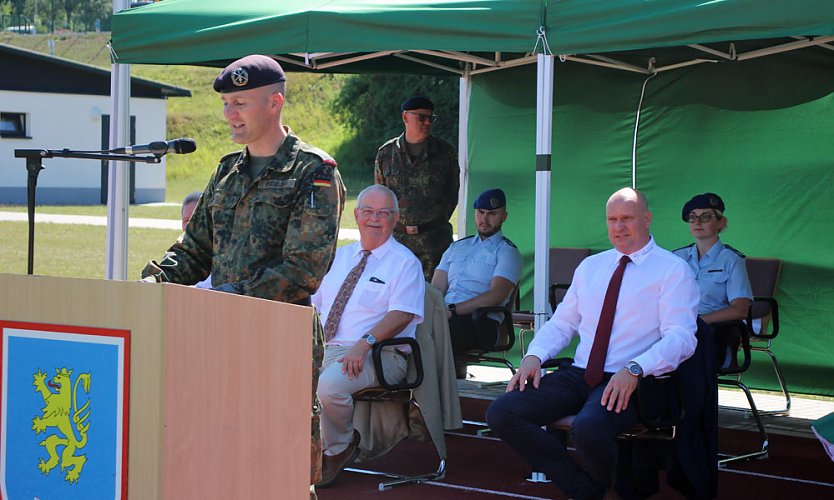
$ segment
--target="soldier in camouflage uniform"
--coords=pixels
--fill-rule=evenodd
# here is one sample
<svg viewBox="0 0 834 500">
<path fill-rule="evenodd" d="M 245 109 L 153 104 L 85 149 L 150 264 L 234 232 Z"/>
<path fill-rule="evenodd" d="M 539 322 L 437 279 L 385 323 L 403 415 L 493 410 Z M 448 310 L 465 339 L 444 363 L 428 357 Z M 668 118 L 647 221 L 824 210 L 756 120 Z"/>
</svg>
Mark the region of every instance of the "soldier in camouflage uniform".
<svg viewBox="0 0 834 500">
<path fill-rule="evenodd" d="M 214 290 L 298 304 L 310 304 L 310 295 L 316 291 L 333 258 L 345 195 L 345 189 L 335 162 L 328 154 L 301 141 L 281 120 L 285 89 L 285 78 L 281 66 L 268 56 L 253 55 L 237 60 L 224 69 L 215 80 L 214 89 L 221 93 L 225 118 L 229 124 L 233 141 L 245 145 L 243 150 L 223 157 L 204 191 L 184 232 L 159 262 L 151 261 L 141 273 L 145 281 L 193 284 L 211 275 Z M 313 347 L 312 468 L 311 485 L 320 480 L 321 446 L 318 421 L 318 403 L 315 399 L 317 378 L 323 355 L 323 341 L 319 325 L 315 325 Z"/>
<path fill-rule="evenodd" d="M 432 123 L 437 116 L 433 114 L 434 104 L 427 97 L 415 96 L 406 100 L 401 107 L 405 131 L 402 135 L 387 142 L 379 148 L 375 161 L 375 183 L 388 186 L 398 196 L 400 205 L 400 220 L 395 229 L 395 238 L 412 251 L 421 261 L 425 278 L 429 281 L 443 253 L 452 242 L 452 227 L 449 220 L 457 204 L 459 187 L 459 169 L 457 153 L 449 143 L 430 135 Z"/>
</svg>

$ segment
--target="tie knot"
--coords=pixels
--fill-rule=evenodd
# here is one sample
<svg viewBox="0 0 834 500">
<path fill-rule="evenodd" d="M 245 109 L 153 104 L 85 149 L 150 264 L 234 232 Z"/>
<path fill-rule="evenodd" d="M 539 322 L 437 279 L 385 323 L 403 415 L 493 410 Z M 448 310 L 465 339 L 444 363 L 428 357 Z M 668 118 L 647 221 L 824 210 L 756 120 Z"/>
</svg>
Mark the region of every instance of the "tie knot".
<svg viewBox="0 0 834 500">
<path fill-rule="evenodd" d="M 619 262 L 621 266 L 627 265 L 628 263 L 632 262 L 629 256 L 625 255 L 623 255 L 620 260 Z"/>
<path fill-rule="evenodd" d="M 362 250 L 363 258 L 365 258 L 372 254 L 372 251 L 370 250 Z"/>
</svg>

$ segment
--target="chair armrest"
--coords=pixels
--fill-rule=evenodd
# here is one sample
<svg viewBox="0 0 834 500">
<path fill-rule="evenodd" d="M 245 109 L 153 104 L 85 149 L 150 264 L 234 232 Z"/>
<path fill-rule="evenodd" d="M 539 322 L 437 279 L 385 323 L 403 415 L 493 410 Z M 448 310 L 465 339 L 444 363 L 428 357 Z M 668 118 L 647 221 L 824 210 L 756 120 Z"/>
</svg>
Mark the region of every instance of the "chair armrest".
<svg viewBox="0 0 834 500">
<path fill-rule="evenodd" d="M 372 349 L 372 356 L 375 372 L 379 383 L 385 390 L 390 391 L 411 390 L 420 386 L 424 377 L 422 359 L 419 344 L 415 339 L 408 337 L 387 339 L 377 342 Z M 401 383 L 391 384 L 386 381 L 381 360 L 382 348 L 393 346 L 408 345 L 411 347 L 411 355 L 413 358 L 416 370 L 416 376 L 414 381 L 405 380 Z"/>
<path fill-rule="evenodd" d="M 513 347 L 515 340 L 515 331 L 512 316 L 512 311 L 506 306 L 485 306 L 475 309 L 472 313 L 472 318 L 475 328 L 481 328 L 480 323 L 482 319 L 488 319 L 488 314 L 493 313 L 499 313 L 503 314 L 503 319 L 499 327 L 499 334 L 495 344 L 489 347 L 490 351 L 508 351 Z M 501 343 L 502 332 L 506 335 L 505 343 Z"/>
<path fill-rule="evenodd" d="M 746 328 L 750 336 L 758 339 L 767 340 L 775 338 L 778 334 L 779 330 L 779 326 L 778 303 L 775 298 L 767 296 L 755 296 L 748 310 L 748 315 L 746 323 Z M 771 316 L 770 322 L 773 327 L 770 333 L 764 330 L 757 332 L 753 329 L 752 320 L 766 317 L 768 313 L 754 316 L 754 310 L 757 302 L 769 304 L 769 313 Z"/>
<path fill-rule="evenodd" d="M 733 375 L 745 372 L 749 367 L 751 362 L 750 345 L 750 322 L 737 321 L 731 321 L 719 322 L 711 324 L 712 331 L 713 335 L 717 335 L 722 329 L 735 329 L 740 337 L 739 344 L 741 347 L 743 356 L 742 363 L 735 366 L 726 367 L 716 366 L 719 375 Z"/>
<path fill-rule="evenodd" d="M 648 429 L 655 430 L 671 428 L 681 424 L 685 418 L 684 397 L 684 389 L 677 371 L 673 371 L 663 378 L 659 378 L 652 376 L 638 378 L 638 385 L 636 391 L 638 421 Z M 641 389 L 649 382 L 664 386 L 670 399 L 666 401 L 666 409 L 663 413 L 652 418 L 643 397 Z"/>
</svg>

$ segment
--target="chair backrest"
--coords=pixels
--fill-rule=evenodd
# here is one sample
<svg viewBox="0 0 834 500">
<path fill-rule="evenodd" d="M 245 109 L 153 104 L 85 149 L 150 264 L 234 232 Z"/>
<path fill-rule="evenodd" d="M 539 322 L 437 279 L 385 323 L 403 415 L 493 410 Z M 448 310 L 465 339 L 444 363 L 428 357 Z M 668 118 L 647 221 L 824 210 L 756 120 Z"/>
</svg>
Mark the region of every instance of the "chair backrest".
<svg viewBox="0 0 834 500">
<path fill-rule="evenodd" d="M 591 248 L 581 248 L 551 247 L 549 254 L 549 281 L 550 285 L 558 285 L 551 296 L 551 307 L 554 309 L 561 302 L 565 295 L 567 289 L 565 286 L 571 283 L 576 269 L 583 259 L 591 255 Z"/>
<path fill-rule="evenodd" d="M 747 257 L 745 260 L 748 276 L 754 297 L 773 298 L 775 295 L 778 281 L 781 269 L 781 259 Z M 755 301 L 752 307 L 752 318 L 763 318 L 771 313 L 771 304 L 766 301 Z"/>
</svg>

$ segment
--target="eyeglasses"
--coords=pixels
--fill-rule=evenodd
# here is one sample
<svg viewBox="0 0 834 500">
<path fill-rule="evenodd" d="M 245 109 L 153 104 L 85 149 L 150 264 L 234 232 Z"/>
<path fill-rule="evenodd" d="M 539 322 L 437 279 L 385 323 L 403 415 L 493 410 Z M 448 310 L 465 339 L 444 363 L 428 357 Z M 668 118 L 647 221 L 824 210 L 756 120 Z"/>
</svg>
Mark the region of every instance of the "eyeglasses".
<svg viewBox="0 0 834 500">
<path fill-rule="evenodd" d="M 395 211 L 391 209 L 380 209 L 376 210 L 368 207 L 359 207 L 359 213 L 361 217 L 366 218 L 377 217 L 375 218 L 384 219 L 389 218 Z"/>
<path fill-rule="evenodd" d="M 692 224 L 699 220 L 702 223 L 707 223 L 711 221 L 714 216 L 719 221 L 721 217 L 716 214 L 709 212 L 705 212 L 698 215 L 694 213 L 690 213 L 688 217 L 688 223 Z"/>
<path fill-rule="evenodd" d="M 434 114 L 428 114 L 420 113 L 412 111 L 406 111 L 406 113 L 416 116 L 421 123 L 427 121 L 430 123 L 432 123 L 438 119 L 438 115 Z"/>
</svg>

